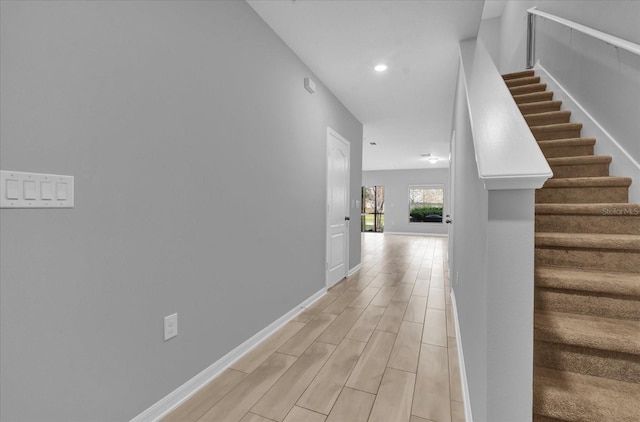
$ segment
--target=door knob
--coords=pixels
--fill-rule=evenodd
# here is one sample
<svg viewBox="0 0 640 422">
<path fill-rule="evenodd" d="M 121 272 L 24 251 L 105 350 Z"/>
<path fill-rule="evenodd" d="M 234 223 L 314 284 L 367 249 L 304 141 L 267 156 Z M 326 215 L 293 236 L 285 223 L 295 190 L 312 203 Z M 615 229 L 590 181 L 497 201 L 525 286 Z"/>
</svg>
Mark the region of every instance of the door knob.
<svg viewBox="0 0 640 422">
<path fill-rule="evenodd" d="M 350 217 L 349 216 L 345 216 L 344 220 L 345 218 L 345 221 L 350 221 Z"/>
<path fill-rule="evenodd" d="M 445 223 L 446 222 L 448 224 L 452 224 L 453 220 L 452 222 L 452 219 L 446 219 Z"/>
</svg>

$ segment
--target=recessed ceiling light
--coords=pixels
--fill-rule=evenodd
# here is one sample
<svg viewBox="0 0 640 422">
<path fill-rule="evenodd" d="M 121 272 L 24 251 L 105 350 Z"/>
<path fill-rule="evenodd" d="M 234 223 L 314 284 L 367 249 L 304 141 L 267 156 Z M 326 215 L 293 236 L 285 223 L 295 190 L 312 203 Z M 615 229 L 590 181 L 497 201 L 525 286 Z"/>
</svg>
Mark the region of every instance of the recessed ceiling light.
<svg viewBox="0 0 640 422">
<path fill-rule="evenodd" d="M 374 69 L 378 72 L 383 72 L 387 70 L 387 65 L 383 64 L 379 64 L 374 67 Z"/>
</svg>

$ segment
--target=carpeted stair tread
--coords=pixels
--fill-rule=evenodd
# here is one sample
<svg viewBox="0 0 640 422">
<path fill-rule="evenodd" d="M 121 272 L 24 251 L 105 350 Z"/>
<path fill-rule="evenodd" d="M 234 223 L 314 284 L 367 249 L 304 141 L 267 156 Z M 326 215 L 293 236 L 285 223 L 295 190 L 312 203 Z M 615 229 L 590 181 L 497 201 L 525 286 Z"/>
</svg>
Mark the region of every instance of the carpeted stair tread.
<svg viewBox="0 0 640 422">
<path fill-rule="evenodd" d="M 557 139 L 538 141 L 538 144 L 546 158 L 566 157 L 575 156 L 586 156 L 594 154 L 594 147 L 596 140 L 595 138 L 566 138 L 562 139 Z"/>
<path fill-rule="evenodd" d="M 518 103 L 518 107 L 523 115 L 539 113 L 553 111 L 557 111 L 561 109 L 562 104 L 562 100 L 549 100 L 545 101 L 532 102 L 519 104 Z"/>
<path fill-rule="evenodd" d="M 562 139 L 579 137 L 582 129 L 582 123 L 576 122 L 571 122 L 569 123 L 562 123 L 534 126 L 530 127 L 532 133 L 537 141 L 542 141 L 554 139 Z"/>
<path fill-rule="evenodd" d="M 534 336 L 536 340 L 558 343 L 609 351 L 640 355 L 640 321 L 623 319 L 607 318 L 600 316 L 585 315 L 552 311 L 536 310 L 534 320 Z"/>
<path fill-rule="evenodd" d="M 547 84 L 545 83 L 536 83 L 532 84 L 510 87 L 508 89 L 512 95 L 519 95 L 529 93 L 538 92 L 542 92 L 546 90 Z"/>
<path fill-rule="evenodd" d="M 535 214 L 555 214 L 578 215 L 603 215 L 622 216 L 627 215 L 640 217 L 640 204 L 630 203 L 593 203 L 589 204 L 535 204 Z"/>
<path fill-rule="evenodd" d="M 535 243 L 536 247 L 557 247 L 579 249 L 589 249 L 635 251 L 640 252 L 640 236 L 636 235 L 618 234 L 567 233 L 545 232 L 537 232 L 535 235 Z"/>
<path fill-rule="evenodd" d="M 540 81 L 540 77 L 538 76 L 528 76 L 526 77 L 517 78 L 506 80 L 505 82 L 508 88 L 519 86 L 539 83 Z"/>
<path fill-rule="evenodd" d="M 561 157 L 551 157 L 547 158 L 548 163 L 553 173 L 553 178 L 565 178 L 588 177 L 606 177 L 610 175 L 609 169 L 612 158 L 608 156 L 591 155 L 587 156 Z"/>
<path fill-rule="evenodd" d="M 595 155 L 591 156 L 565 157 L 547 158 L 548 163 L 552 166 L 563 166 L 580 165 L 603 164 L 608 164 L 612 162 L 612 157 L 608 156 Z"/>
<path fill-rule="evenodd" d="M 632 179 L 627 177 L 604 176 L 602 177 L 582 177 L 558 179 L 548 179 L 543 186 L 545 188 L 557 188 L 561 187 L 566 188 L 593 187 L 628 187 L 632 184 Z"/>
<path fill-rule="evenodd" d="M 542 91 L 544 92 L 526 93 L 528 94 L 514 95 L 513 97 L 517 105 L 518 104 L 522 104 L 538 102 L 544 101 L 548 101 L 552 100 L 554 94 L 553 91 Z"/>
<path fill-rule="evenodd" d="M 545 147 L 550 148 L 554 147 L 577 146 L 591 146 L 595 145 L 596 138 L 590 137 L 582 137 L 578 138 L 555 139 L 551 140 L 538 141 L 538 145 L 542 148 Z"/>
<path fill-rule="evenodd" d="M 626 382 L 540 367 L 536 366 L 534 372 L 534 412 L 548 419 L 533 419 L 540 421 L 555 420 L 577 422 L 638 422 L 640 415 L 640 385 Z"/>
<path fill-rule="evenodd" d="M 534 76 L 535 71 L 530 69 L 528 70 L 521 71 L 509 73 L 502 75 L 502 76 L 505 81 L 515 79 Z"/>
<path fill-rule="evenodd" d="M 551 124 L 564 123 L 569 123 L 571 115 L 571 111 L 567 110 L 558 110 L 556 111 L 550 111 L 538 113 L 526 114 L 524 116 L 525 120 L 529 126 L 538 126 Z"/>
<path fill-rule="evenodd" d="M 592 270 L 584 270 L 554 267 L 550 267 L 538 266 L 535 270 L 535 283 L 537 287 L 579 291 L 636 297 L 640 298 L 640 276 L 636 273 L 612 272 Z"/>
</svg>

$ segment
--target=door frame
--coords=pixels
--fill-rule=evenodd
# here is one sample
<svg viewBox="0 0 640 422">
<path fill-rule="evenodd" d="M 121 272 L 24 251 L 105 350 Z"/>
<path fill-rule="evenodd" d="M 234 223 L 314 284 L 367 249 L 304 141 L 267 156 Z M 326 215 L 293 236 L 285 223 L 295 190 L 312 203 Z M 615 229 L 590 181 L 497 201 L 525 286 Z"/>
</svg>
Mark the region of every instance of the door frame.
<svg viewBox="0 0 640 422">
<path fill-rule="evenodd" d="M 329 243 L 330 231 L 328 214 L 329 210 L 330 187 L 329 182 L 329 172 L 330 142 L 332 137 L 345 144 L 347 148 L 347 176 L 346 187 L 347 185 L 346 211 L 345 216 L 351 217 L 350 213 L 351 195 L 350 177 L 351 165 L 351 143 L 331 127 L 327 126 L 326 137 L 326 159 L 325 166 L 326 196 L 325 201 L 326 205 L 325 220 L 325 286 L 327 289 L 338 283 L 330 284 L 329 275 Z M 344 254 L 345 270 L 344 277 L 347 277 L 349 272 L 349 251 L 350 221 L 346 221 L 345 250 Z"/>
</svg>

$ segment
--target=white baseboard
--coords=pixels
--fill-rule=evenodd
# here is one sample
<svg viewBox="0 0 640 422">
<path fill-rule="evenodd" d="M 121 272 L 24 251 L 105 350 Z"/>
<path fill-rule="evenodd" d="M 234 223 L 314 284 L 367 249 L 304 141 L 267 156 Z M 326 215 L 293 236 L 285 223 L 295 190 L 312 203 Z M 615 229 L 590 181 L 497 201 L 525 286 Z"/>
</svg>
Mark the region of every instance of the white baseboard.
<svg viewBox="0 0 640 422">
<path fill-rule="evenodd" d="M 228 353 L 217 361 L 140 414 L 129 422 L 155 422 L 167 415 L 192 396 L 203 387 L 229 367 L 236 361 L 245 355 L 289 321 L 298 315 L 303 309 L 308 307 L 326 294 L 327 289 L 323 288 L 294 308 L 262 330 Z"/>
<path fill-rule="evenodd" d="M 362 263 L 360 263 L 348 271 L 347 277 L 350 277 L 362 268 Z"/>
<path fill-rule="evenodd" d="M 381 234 L 392 235 L 398 235 L 415 236 L 436 237 L 448 237 L 448 234 L 434 233 L 428 233 L 406 232 L 390 232 L 386 231 Z"/>
<path fill-rule="evenodd" d="M 459 364 L 462 390 L 463 402 L 465 413 L 465 422 L 473 422 L 471 408 L 467 378 L 461 337 L 456 303 L 454 291 L 451 289 L 450 294 L 456 334 L 456 340 Z"/>
<path fill-rule="evenodd" d="M 640 181 L 640 163 L 630 155 L 610 133 L 571 95 L 538 61 L 534 67 L 542 82 L 546 83 L 548 90 L 554 91 L 554 99 L 563 100 L 563 109 L 571 110 L 572 114 L 572 121 L 578 121 L 583 124 L 582 137 L 595 137 L 597 141 L 595 146 L 597 154 L 611 155 L 613 158 L 611 165 L 612 175 L 630 177 L 635 181 Z M 629 202 L 640 202 L 640 189 L 629 189 Z"/>
</svg>

